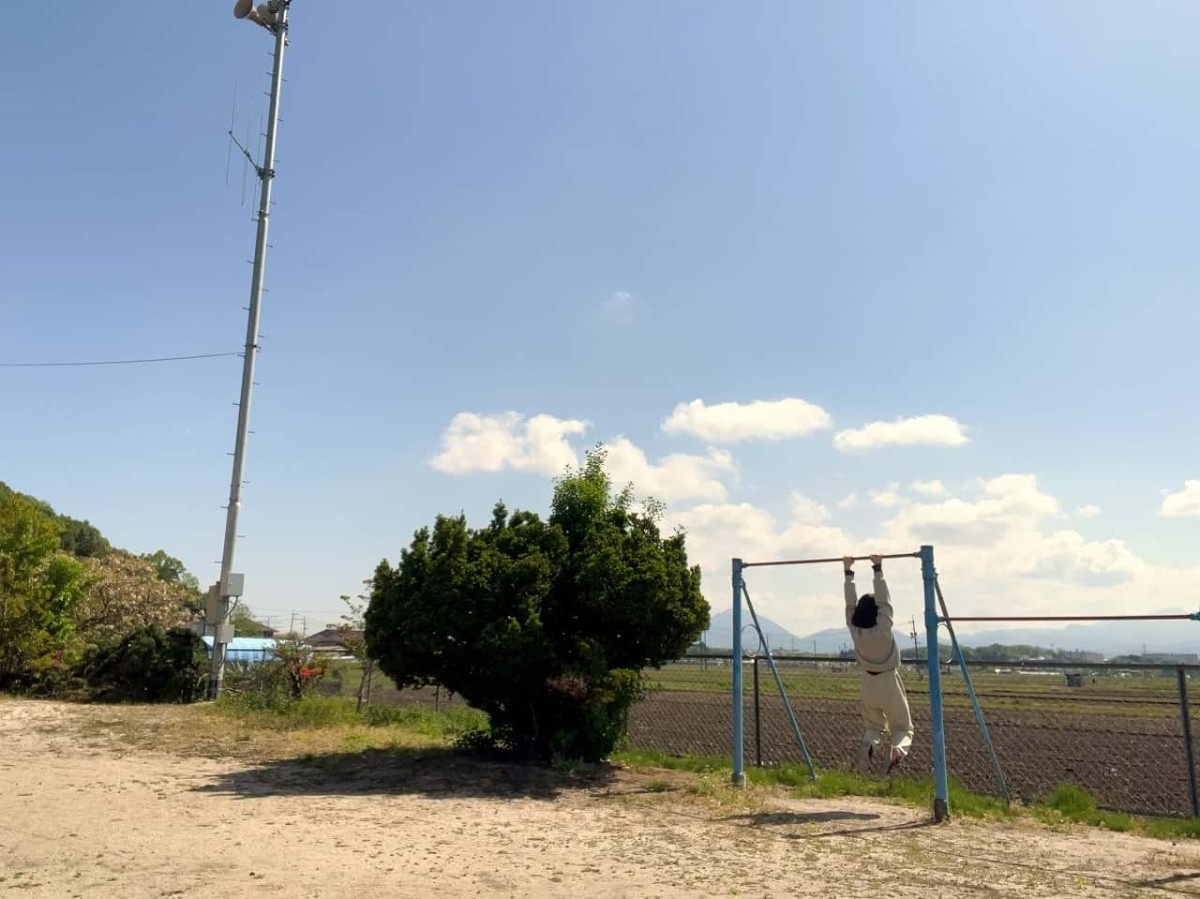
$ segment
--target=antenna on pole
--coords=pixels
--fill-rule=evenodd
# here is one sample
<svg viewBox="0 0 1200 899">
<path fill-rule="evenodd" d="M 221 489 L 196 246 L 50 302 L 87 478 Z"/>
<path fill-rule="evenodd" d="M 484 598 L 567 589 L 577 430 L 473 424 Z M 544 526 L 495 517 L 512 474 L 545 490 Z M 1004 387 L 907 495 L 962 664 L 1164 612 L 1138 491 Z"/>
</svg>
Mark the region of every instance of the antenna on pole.
<svg viewBox="0 0 1200 899">
<path fill-rule="evenodd" d="M 211 700 L 217 698 L 222 690 L 227 647 L 233 636 L 233 626 L 229 623 L 231 604 L 244 594 L 244 575 L 233 573 L 244 470 L 245 456 L 255 365 L 259 343 L 260 306 L 268 245 L 268 226 L 274 170 L 279 103 L 283 79 L 284 52 L 287 45 L 288 15 L 291 0 L 269 0 L 254 7 L 253 0 L 237 0 L 233 11 L 236 18 L 249 20 L 269 31 L 274 37 L 274 54 L 269 107 L 261 162 L 256 161 L 247 149 L 234 135 L 232 127 L 229 135 L 258 176 L 260 198 L 241 387 L 230 490 L 219 581 L 210 588 L 206 622 L 213 622 L 213 651 L 208 693 Z"/>
</svg>

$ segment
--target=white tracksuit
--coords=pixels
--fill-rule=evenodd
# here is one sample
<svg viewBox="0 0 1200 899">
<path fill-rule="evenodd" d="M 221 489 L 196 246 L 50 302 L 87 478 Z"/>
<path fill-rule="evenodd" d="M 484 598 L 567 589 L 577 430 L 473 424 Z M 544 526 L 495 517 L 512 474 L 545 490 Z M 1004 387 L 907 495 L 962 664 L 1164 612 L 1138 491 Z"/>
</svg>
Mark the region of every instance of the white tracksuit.
<svg viewBox="0 0 1200 899">
<path fill-rule="evenodd" d="M 874 578 L 874 595 L 878 610 L 876 625 L 871 628 L 858 628 L 851 622 L 858 601 L 851 570 L 846 576 L 844 588 L 846 622 L 853 640 L 856 659 L 862 671 L 860 693 L 865 730 L 863 738 L 864 746 L 876 746 L 889 731 L 892 748 L 906 756 L 913 738 L 913 726 L 907 698 L 899 675 L 900 655 L 893 634 L 893 613 L 887 584 L 881 572 L 876 572 Z"/>
</svg>

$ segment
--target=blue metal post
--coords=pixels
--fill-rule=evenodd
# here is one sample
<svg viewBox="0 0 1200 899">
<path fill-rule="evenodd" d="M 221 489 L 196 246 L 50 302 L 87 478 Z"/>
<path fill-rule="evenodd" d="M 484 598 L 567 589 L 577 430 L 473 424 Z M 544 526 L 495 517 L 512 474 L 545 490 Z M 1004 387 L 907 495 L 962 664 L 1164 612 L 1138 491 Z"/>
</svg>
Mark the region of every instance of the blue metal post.
<svg viewBox="0 0 1200 899">
<path fill-rule="evenodd" d="M 920 549 L 924 587 L 924 601 L 927 644 L 927 658 L 932 734 L 935 793 L 934 808 L 934 819 L 939 822 L 949 818 L 948 782 L 942 697 L 940 677 L 940 662 L 938 641 L 939 623 L 936 598 L 936 572 L 932 545 L 924 545 Z"/>
<path fill-rule="evenodd" d="M 979 729 L 992 766 L 998 789 L 1007 804 L 1011 799 L 1001 765 L 989 732 L 981 706 L 974 688 L 969 669 L 960 649 L 939 582 L 935 580 L 936 593 L 941 616 L 946 625 L 951 641 L 952 650 L 957 659 Z"/>
<path fill-rule="evenodd" d="M 743 560 L 735 557 L 732 561 L 732 614 L 733 618 L 732 679 L 732 782 L 735 787 L 745 786 L 746 779 L 744 768 L 743 714 L 742 625 L 741 605 Z"/>
</svg>

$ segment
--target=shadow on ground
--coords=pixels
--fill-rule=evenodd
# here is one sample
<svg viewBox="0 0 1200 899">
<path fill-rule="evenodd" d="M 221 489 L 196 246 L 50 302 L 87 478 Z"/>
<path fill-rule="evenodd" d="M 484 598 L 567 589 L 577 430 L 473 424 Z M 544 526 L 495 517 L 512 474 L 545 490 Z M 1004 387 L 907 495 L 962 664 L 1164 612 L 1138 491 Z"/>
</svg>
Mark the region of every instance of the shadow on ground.
<svg viewBox="0 0 1200 899">
<path fill-rule="evenodd" d="M 436 798 L 526 798 L 553 800 L 566 790 L 605 788 L 615 777 L 615 769 L 601 768 L 585 776 L 546 767 L 437 747 L 418 749 L 379 749 L 334 753 L 273 761 L 220 775 L 212 783 L 194 788 L 195 792 L 258 798 L 268 796 L 291 796 L 396 795 L 419 794 Z"/>
<path fill-rule="evenodd" d="M 815 827 L 801 831 L 776 830 L 777 835 L 789 840 L 805 840 L 914 830 L 934 825 L 932 819 L 924 819 L 897 821 L 860 826 L 860 823 L 883 821 L 883 817 L 879 814 L 844 810 L 827 810 L 814 812 L 764 812 L 726 817 L 726 821 L 750 828 L 783 828 L 810 825 Z M 823 827 L 819 825 L 835 825 L 831 827 Z"/>
<path fill-rule="evenodd" d="M 785 825 L 850 821 L 869 821 L 878 820 L 881 816 L 877 814 L 834 810 L 807 813 L 799 812 L 763 812 L 732 817 L 728 820 L 743 822 L 753 826 Z"/>
<path fill-rule="evenodd" d="M 1200 879 L 1200 873 L 1178 873 L 1164 877 L 1130 882 L 1133 887 L 1167 889 L 1172 885 L 1189 883 Z M 1175 892 L 1186 892 L 1181 890 L 1171 890 Z"/>
</svg>

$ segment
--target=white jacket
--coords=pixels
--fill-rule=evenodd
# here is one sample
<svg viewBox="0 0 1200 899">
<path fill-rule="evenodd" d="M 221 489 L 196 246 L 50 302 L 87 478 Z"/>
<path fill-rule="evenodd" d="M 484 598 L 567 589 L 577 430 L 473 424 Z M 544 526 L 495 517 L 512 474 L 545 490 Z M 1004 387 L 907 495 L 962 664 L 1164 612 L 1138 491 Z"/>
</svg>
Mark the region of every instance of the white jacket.
<svg viewBox="0 0 1200 899">
<path fill-rule="evenodd" d="M 876 572 L 874 578 L 874 596 L 878 611 L 876 625 L 871 628 L 858 628 L 851 623 L 858 600 L 852 570 L 845 580 L 844 590 L 846 623 L 854 643 L 856 661 L 866 671 L 880 673 L 897 669 L 900 664 L 900 654 L 893 635 L 893 611 L 886 582 L 881 572 Z"/>
</svg>

